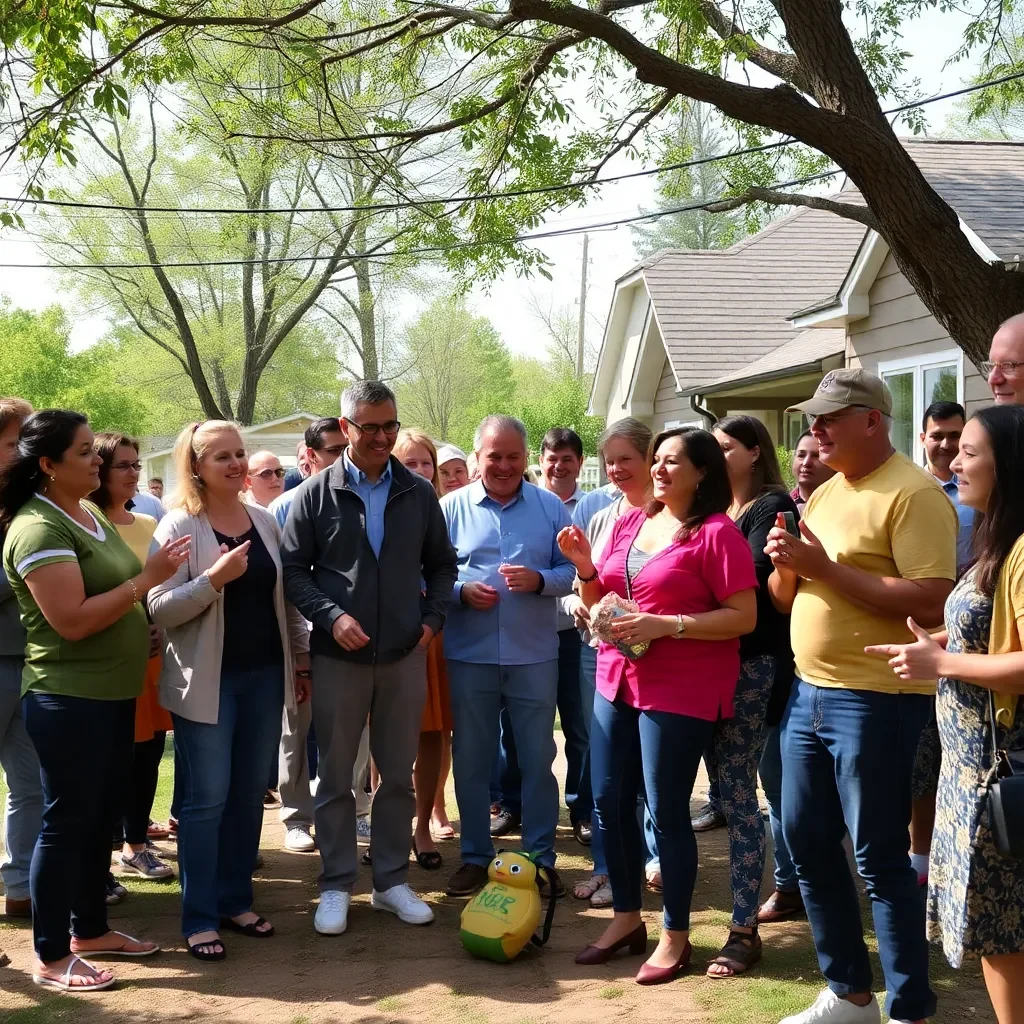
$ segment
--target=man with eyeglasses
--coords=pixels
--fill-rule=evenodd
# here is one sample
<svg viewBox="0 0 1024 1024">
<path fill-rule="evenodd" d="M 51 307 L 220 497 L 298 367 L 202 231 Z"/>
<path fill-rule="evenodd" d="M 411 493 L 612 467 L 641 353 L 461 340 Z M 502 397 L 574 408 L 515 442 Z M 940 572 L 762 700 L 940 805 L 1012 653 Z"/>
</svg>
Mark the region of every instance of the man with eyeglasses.
<svg viewBox="0 0 1024 1024">
<path fill-rule="evenodd" d="M 795 408 L 809 416 L 822 462 L 837 472 L 808 498 L 797 538 L 780 523 L 770 532 L 766 550 L 776 567 L 767 585 L 778 610 L 791 614 L 791 637 L 796 666 L 795 684 L 781 724 L 783 829 L 796 869 L 821 968 L 829 985 L 807 1011 L 784 1019 L 783 1024 L 878 1024 L 880 1017 L 856 891 L 842 844 L 848 831 L 871 904 L 888 999 L 886 1011 L 893 1022 L 919 1022 L 935 1014 L 936 998 L 930 987 L 923 901 L 909 854 L 913 767 L 935 684 L 897 681 L 886 663 L 864 652 L 867 644 L 910 642 L 909 617 L 928 627 L 942 623 L 944 603 L 956 576 L 957 515 L 936 479 L 892 447 L 889 435 L 892 399 L 882 380 L 862 369 L 839 369 L 826 375 L 812 399 Z"/>
<path fill-rule="evenodd" d="M 979 369 L 986 377 L 996 404 L 1007 404 L 1024 405 L 1024 313 L 1011 317 L 1002 324 L 994 336 L 990 348 L 989 361 L 979 364 Z"/>
<path fill-rule="evenodd" d="M 245 484 L 247 497 L 253 502 L 263 507 L 269 507 L 274 500 L 282 495 L 286 472 L 275 454 L 266 450 L 254 453 L 249 459 Z"/>
<path fill-rule="evenodd" d="M 312 625 L 313 685 L 312 714 L 321 753 L 314 817 L 323 870 L 319 878 L 320 900 L 313 925 L 320 934 L 339 935 L 347 929 L 351 893 L 358 876 L 356 814 L 351 777 L 364 724 L 370 717 L 370 748 L 381 779 L 373 800 L 372 908 L 393 913 L 408 924 L 426 924 L 433 920 L 433 910 L 408 887 L 409 851 L 415 800 L 412 779 L 426 691 L 426 648 L 443 625 L 457 575 L 456 556 L 432 484 L 390 456 L 400 428 L 394 394 L 380 381 L 359 381 L 342 392 L 341 425 L 349 447 L 333 465 L 299 487 L 285 525 L 282 548 L 286 595 Z"/>
</svg>

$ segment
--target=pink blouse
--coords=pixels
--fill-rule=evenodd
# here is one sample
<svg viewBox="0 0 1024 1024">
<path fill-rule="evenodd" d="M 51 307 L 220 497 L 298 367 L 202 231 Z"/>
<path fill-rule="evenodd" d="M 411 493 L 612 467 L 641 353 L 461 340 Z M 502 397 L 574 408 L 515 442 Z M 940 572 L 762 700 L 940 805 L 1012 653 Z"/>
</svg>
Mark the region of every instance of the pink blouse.
<svg viewBox="0 0 1024 1024">
<path fill-rule="evenodd" d="M 712 721 L 733 716 L 733 699 L 740 668 L 739 639 L 721 640 L 684 639 L 665 637 L 654 640 L 645 654 L 637 660 L 628 659 L 614 646 L 601 642 L 597 660 L 597 689 L 609 702 L 618 699 L 637 709 L 664 711 Z M 726 515 L 714 514 L 682 544 L 674 543 L 649 558 L 632 580 L 632 597 L 642 612 L 661 615 L 696 614 L 716 610 L 731 595 L 757 587 L 754 563 L 747 539 Z M 641 508 L 620 517 L 596 565 L 603 590 L 626 597 L 626 557 L 646 518 Z"/>
</svg>

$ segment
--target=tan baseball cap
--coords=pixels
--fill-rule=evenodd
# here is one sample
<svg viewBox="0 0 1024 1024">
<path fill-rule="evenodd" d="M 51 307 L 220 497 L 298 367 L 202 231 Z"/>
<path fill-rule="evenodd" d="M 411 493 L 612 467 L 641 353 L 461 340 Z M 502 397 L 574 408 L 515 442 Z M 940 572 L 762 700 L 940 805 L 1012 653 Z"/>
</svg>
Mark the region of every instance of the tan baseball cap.
<svg viewBox="0 0 1024 1024">
<path fill-rule="evenodd" d="M 891 415 L 892 399 L 889 390 L 882 379 L 862 368 L 831 370 L 821 381 L 813 397 L 809 400 L 792 407 L 812 418 L 837 412 L 852 406 L 859 406 L 880 411 L 885 416 Z"/>
</svg>

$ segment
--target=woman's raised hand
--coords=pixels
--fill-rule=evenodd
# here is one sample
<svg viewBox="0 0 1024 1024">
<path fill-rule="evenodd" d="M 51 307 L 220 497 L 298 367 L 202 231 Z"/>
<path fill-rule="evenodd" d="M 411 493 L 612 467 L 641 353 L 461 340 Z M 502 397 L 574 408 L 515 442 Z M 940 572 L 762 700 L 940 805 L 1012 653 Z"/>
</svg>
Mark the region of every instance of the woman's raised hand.
<svg viewBox="0 0 1024 1024">
<path fill-rule="evenodd" d="M 177 539 L 165 541 L 160 547 L 151 553 L 147 559 L 143 572 L 147 583 L 146 590 L 167 581 L 188 557 L 190 548 L 191 536 L 186 535 Z"/>
<path fill-rule="evenodd" d="M 557 536 L 557 543 L 563 555 L 579 569 L 583 567 L 591 569 L 592 547 L 586 535 L 577 525 L 571 525 L 562 529 Z"/>
</svg>

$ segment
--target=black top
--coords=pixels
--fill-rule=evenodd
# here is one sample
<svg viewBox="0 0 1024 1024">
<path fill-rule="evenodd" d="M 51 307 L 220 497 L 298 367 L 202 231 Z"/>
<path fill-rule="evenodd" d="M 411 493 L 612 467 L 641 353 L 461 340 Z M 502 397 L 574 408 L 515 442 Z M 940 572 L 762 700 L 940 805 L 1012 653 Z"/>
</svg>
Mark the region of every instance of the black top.
<svg viewBox="0 0 1024 1024">
<path fill-rule="evenodd" d="M 226 584 L 223 591 L 225 632 L 222 659 L 222 671 L 244 671 L 284 662 L 278 622 L 274 606 L 274 590 L 277 580 L 277 568 L 258 531 L 251 524 L 249 530 L 239 537 L 231 537 L 214 530 L 218 543 L 234 548 L 250 540 L 247 569 L 240 577 Z"/>
</svg>

